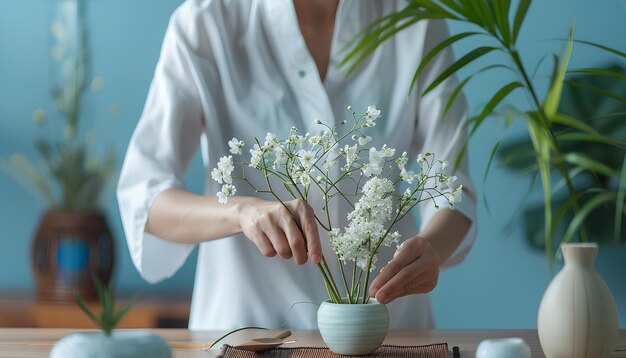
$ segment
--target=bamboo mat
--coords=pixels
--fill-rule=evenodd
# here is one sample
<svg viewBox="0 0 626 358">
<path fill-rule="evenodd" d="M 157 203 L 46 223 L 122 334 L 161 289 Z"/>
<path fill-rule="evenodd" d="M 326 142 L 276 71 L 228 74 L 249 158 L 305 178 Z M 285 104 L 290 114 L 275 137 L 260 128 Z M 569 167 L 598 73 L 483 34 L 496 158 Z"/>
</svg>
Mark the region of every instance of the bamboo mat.
<svg viewBox="0 0 626 358">
<path fill-rule="evenodd" d="M 346 357 L 334 353 L 325 347 L 309 347 L 277 348 L 262 352 L 252 352 L 240 350 L 228 345 L 222 346 L 219 358 L 297 358 L 325 358 Z M 414 358 L 448 358 L 448 345 L 443 343 L 416 346 L 381 345 L 373 354 L 361 357 L 395 358 L 399 357 Z"/>
</svg>

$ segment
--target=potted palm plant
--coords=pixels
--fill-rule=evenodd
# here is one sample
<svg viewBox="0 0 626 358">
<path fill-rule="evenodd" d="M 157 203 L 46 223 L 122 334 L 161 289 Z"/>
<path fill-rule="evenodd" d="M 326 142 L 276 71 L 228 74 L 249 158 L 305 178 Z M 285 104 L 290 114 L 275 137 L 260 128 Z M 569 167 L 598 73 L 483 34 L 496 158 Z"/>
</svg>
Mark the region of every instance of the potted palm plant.
<svg viewBox="0 0 626 358">
<path fill-rule="evenodd" d="M 114 163 L 114 151 L 109 151 L 101 158 L 89 154 L 94 134 L 85 134 L 80 126 L 84 96 L 90 91 L 98 91 L 102 86 L 102 79 L 98 78 L 89 85 L 90 69 L 90 54 L 84 0 L 59 0 L 51 3 L 52 17 L 50 22 L 51 40 L 52 95 L 58 111 L 59 123 L 47 120 L 44 110 L 36 110 L 32 118 L 39 126 L 43 135 L 34 143 L 41 159 L 36 165 L 22 154 L 15 154 L 9 159 L 0 159 L 0 170 L 45 201 L 49 209 L 41 217 L 32 246 L 32 267 L 35 277 L 38 299 L 55 301 L 71 301 L 75 289 L 86 299 L 94 299 L 97 295 L 91 279 L 91 273 L 96 273 L 103 282 L 108 283 L 112 273 L 114 254 L 113 241 L 100 202 L 104 187 L 111 175 Z"/>
<path fill-rule="evenodd" d="M 555 279 L 544 296 L 539 315 L 539 333 L 545 353 L 550 357 L 559 357 L 583 355 L 604 356 L 611 351 L 617 335 L 617 314 L 614 301 L 604 283 L 590 266 L 598 246 L 584 243 L 590 239 L 585 225 L 593 212 L 600 207 L 611 208 L 615 241 L 623 241 L 622 223 L 626 214 L 624 202 L 626 197 L 626 144 L 622 137 L 613 137 L 616 133 L 601 132 L 587 121 L 593 118 L 577 117 L 586 113 L 564 112 L 561 104 L 564 84 L 595 96 L 596 106 L 603 97 L 626 104 L 623 90 L 594 81 L 582 81 L 574 76 L 582 74 L 595 78 L 626 79 L 623 73 L 612 68 L 584 68 L 569 70 L 568 66 L 574 43 L 592 47 L 611 54 L 622 60 L 626 57 L 626 53 L 593 42 L 574 40 L 572 26 L 564 55 L 553 54 L 553 68 L 549 89 L 545 95 L 538 91 L 533 77 L 516 46 L 531 0 L 520 0 L 514 7 L 510 0 L 410 0 L 405 8 L 382 17 L 367 27 L 354 42 L 344 62 L 354 70 L 387 39 L 406 28 L 421 21 L 444 19 L 469 25 L 473 30 L 452 35 L 435 46 L 425 56 L 414 72 L 413 86 L 422 72 L 439 54 L 454 44 L 478 36 L 486 39 L 487 43 L 464 54 L 424 87 L 422 95 L 428 93 L 470 63 L 482 63 L 482 68 L 462 80 L 448 102 L 447 109 L 465 85 L 487 71 L 507 71 L 513 73 L 516 79 L 504 85 L 493 94 L 481 111 L 468 122 L 470 139 L 476 131 L 513 92 L 523 91 L 531 101 L 522 109 L 509 108 L 512 120 L 523 120 L 527 126 L 530 141 L 529 145 L 509 149 L 508 158 L 526 158 L 531 170 L 538 173 L 543 187 L 543 224 L 542 243 L 551 268 L 558 243 L 565 245 L 576 239 L 584 244 L 564 247 L 570 262 Z M 581 148 L 591 148 L 599 143 L 605 145 L 600 153 L 622 153 L 618 162 L 620 167 L 609 167 L 596 156 L 589 155 Z M 592 293 L 565 294 L 564 277 L 589 281 Z M 613 183 L 611 187 L 597 185 L 590 189 L 576 186 L 585 175 L 595 180 Z M 554 310 L 569 309 L 574 315 L 585 319 L 565 319 Z M 624 113 L 603 113 L 604 120 L 616 122 Z M 487 172 L 500 146 L 499 141 L 492 150 Z M 575 338 L 589 348 L 588 352 L 580 351 L 584 346 L 571 344 Z M 559 202 L 552 200 L 556 196 L 565 196 L 566 200 Z M 505 61 L 500 57 L 489 57 L 495 53 L 504 54 Z"/>
</svg>

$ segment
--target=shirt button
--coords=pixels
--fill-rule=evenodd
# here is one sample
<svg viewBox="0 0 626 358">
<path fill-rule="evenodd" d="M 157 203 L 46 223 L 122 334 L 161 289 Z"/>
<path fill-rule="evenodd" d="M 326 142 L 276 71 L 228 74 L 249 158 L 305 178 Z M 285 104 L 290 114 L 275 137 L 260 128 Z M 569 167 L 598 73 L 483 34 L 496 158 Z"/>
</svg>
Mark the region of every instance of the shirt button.
<svg viewBox="0 0 626 358">
<path fill-rule="evenodd" d="M 298 73 L 299 77 L 302 78 L 306 76 L 306 72 L 304 70 L 300 70 Z"/>
</svg>

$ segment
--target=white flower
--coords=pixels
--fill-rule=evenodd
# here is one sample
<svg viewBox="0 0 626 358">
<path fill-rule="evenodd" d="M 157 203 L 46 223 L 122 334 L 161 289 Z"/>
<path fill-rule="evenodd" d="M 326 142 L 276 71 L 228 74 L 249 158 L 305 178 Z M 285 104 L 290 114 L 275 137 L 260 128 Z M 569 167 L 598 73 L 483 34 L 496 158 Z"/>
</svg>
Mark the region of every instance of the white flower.
<svg viewBox="0 0 626 358">
<path fill-rule="evenodd" d="M 382 146 L 381 152 L 384 153 L 384 156 L 390 158 L 391 156 L 392 158 L 395 153 L 395 149 L 387 147 L 386 144 Z"/>
<path fill-rule="evenodd" d="M 453 190 L 449 195 L 448 200 L 451 207 L 454 207 L 458 202 L 459 204 L 462 200 L 462 185 L 460 185 L 457 189 Z"/>
<path fill-rule="evenodd" d="M 370 105 L 367 110 L 366 115 L 368 119 L 374 120 L 380 117 L 381 115 L 381 111 L 377 109 L 374 105 Z"/>
<path fill-rule="evenodd" d="M 418 154 L 416 161 L 419 165 L 421 165 L 425 163 L 426 159 L 424 155 L 420 154 Z"/>
<path fill-rule="evenodd" d="M 399 157 L 396 160 L 399 170 L 403 170 L 408 162 L 408 157 L 407 152 L 403 152 L 403 154 Z"/>
<path fill-rule="evenodd" d="M 227 157 L 225 156 L 221 158 L 217 165 L 218 169 L 220 169 L 224 175 L 230 175 L 234 169 L 233 159 L 231 155 Z"/>
<path fill-rule="evenodd" d="M 217 182 L 219 184 L 223 184 L 223 176 L 222 171 L 217 168 L 214 168 L 211 172 L 211 176 L 213 180 Z"/>
<path fill-rule="evenodd" d="M 362 172 L 365 176 L 369 177 L 373 175 L 381 175 L 383 168 L 383 164 L 382 162 L 385 155 L 384 151 L 377 151 L 373 146 L 369 151 L 369 163 L 363 166 Z"/>
<path fill-rule="evenodd" d="M 298 155 L 300 162 L 304 168 L 309 169 L 315 164 L 317 158 L 316 157 L 315 152 L 311 151 L 303 150 L 298 151 Z"/>
<path fill-rule="evenodd" d="M 381 110 L 377 110 L 375 106 L 368 106 L 368 109 L 365 115 L 366 121 L 366 123 L 362 126 L 365 127 L 374 127 L 376 123 L 375 122 L 376 119 L 380 117 Z"/>
<path fill-rule="evenodd" d="M 408 171 L 404 168 L 402 168 L 401 171 L 400 175 L 401 179 L 411 185 L 415 178 L 415 173 L 412 171 Z"/>
<path fill-rule="evenodd" d="M 311 136 L 309 139 L 309 143 L 312 145 L 319 145 L 322 141 L 322 137 L 318 136 Z"/>
<path fill-rule="evenodd" d="M 263 158 L 263 151 L 259 146 L 258 144 L 254 144 L 253 149 L 250 149 L 250 153 L 251 157 L 249 166 L 254 168 L 258 167 L 258 166 Z"/>
<path fill-rule="evenodd" d="M 273 149 L 277 144 L 277 139 L 275 134 L 269 132 L 266 134 L 265 141 L 263 147 L 263 149 Z"/>
<path fill-rule="evenodd" d="M 363 146 L 370 142 L 373 139 L 369 136 L 360 136 L 362 137 L 358 137 L 358 144 L 362 146 Z"/>
<path fill-rule="evenodd" d="M 232 156 L 227 156 L 229 157 L 223 156 L 225 157 L 221 157 L 217 165 L 217 168 L 214 168 L 211 172 L 211 176 L 213 180 L 220 184 L 224 183 L 231 184 L 232 180 L 231 174 L 234 169 L 234 165 L 233 163 Z"/>
<path fill-rule="evenodd" d="M 279 146 L 277 146 L 274 151 L 275 155 L 274 163 L 273 164 L 273 168 L 274 170 L 278 170 L 278 168 L 283 167 L 287 163 L 288 157 L 283 147 Z"/>
<path fill-rule="evenodd" d="M 325 150 L 328 150 L 337 145 L 337 143 L 333 136 L 334 134 L 336 134 L 329 130 L 324 130 L 321 137 L 321 143 Z"/>
<path fill-rule="evenodd" d="M 315 118 L 314 123 L 320 125 L 318 124 L 322 124 L 321 120 L 317 119 L 316 120 Z"/>
<path fill-rule="evenodd" d="M 446 181 L 446 185 L 452 190 L 454 190 L 454 183 L 456 182 L 457 178 L 457 176 L 449 176 Z"/>
<path fill-rule="evenodd" d="M 229 141 L 228 144 L 230 148 L 230 153 L 234 154 L 238 154 L 241 155 L 242 153 L 242 149 L 245 143 L 243 141 L 239 141 L 238 139 L 233 137 L 232 140 Z"/>
<path fill-rule="evenodd" d="M 373 264 L 377 258 L 374 251 L 379 243 L 383 246 L 389 246 L 399 240 L 400 235 L 396 233 L 385 235 L 387 231 L 385 224 L 390 218 L 392 211 L 392 201 L 394 189 L 394 185 L 389 179 L 375 177 L 368 180 L 364 185 L 361 191 L 362 194 L 354 209 L 348 216 L 349 223 L 342 234 L 338 229 L 333 229 L 329 234 L 331 245 L 342 261 L 350 260 L 355 262 L 361 269 L 368 269 L 369 258 L 373 256 Z M 370 270 L 374 269 L 373 265 Z"/>
<path fill-rule="evenodd" d="M 220 204 L 226 204 L 227 202 L 227 198 L 236 194 L 236 189 L 233 185 L 229 184 L 225 184 L 224 186 L 223 184 L 221 191 L 217 193 L 218 200 Z"/>
<path fill-rule="evenodd" d="M 349 170 L 352 165 L 357 161 L 358 157 L 357 152 L 358 148 L 356 144 L 354 146 L 350 146 L 346 145 L 345 146 L 342 151 L 344 153 L 342 153 L 346 158 L 346 164 L 342 169 L 345 171 Z"/>
</svg>

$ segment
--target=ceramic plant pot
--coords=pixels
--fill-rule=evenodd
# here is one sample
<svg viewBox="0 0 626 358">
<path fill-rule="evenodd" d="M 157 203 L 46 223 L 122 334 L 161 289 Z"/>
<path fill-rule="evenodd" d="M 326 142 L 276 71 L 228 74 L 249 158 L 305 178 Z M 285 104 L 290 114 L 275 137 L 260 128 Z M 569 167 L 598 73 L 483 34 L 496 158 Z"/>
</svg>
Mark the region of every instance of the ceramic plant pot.
<svg viewBox="0 0 626 358">
<path fill-rule="evenodd" d="M 387 334 L 389 326 L 389 316 L 387 307 L 371 298 L 367 304 L 335 304 L 329 301 L 323 302 L 318 311 L 318 326 L 322 337 L 327 346 L 336 354 L 347 355 L 363 355 L 372 353 L 382 344 Z"/>
<path fill-rule="evenodd" d="M 593 265 L 598 249 L 597 244 L 589 243 L 579 244 L 562 244 L 561 248 L 565 262 L 563 269 L 556 275 L 548 287 L 543 297 L 539 308 L 538 319 L 538 332 L 541 345 L 545 354 L 549 358 L 595 358 L 610 357 L 618 338 L 618 314 L 615 301 L 609 289 L 603 280 L 594 269 Z"/>
<path fill-rule="evenodd" d="M 96 291 L 92 278 L 92 274 L 97 275 L 103 285 L 107 285 L 111 277 L 114 263 L 114 245 L 106 219 L 101 213 L 82 213 L 48 212 L 41 218 L 32 246 L 32 264 L 37 290 L 37 296 L 41 301 L 74 302 L 74 292 L 78 292 L 84 300 L 96 300 Z"/>
<path fill-rule="evenodd" d="M 163 358 L 171 358 L 172 356 L 170 348 L 163 338 L 153 333 L 145 331 L 113 331 L 110 337 L 101 332 L 79 333 L 72 334 L 65 337 L 58 341 L 54 346 L 50 354 L 49 358 L 131 358 L 140 357 Z"/>
</svg>

